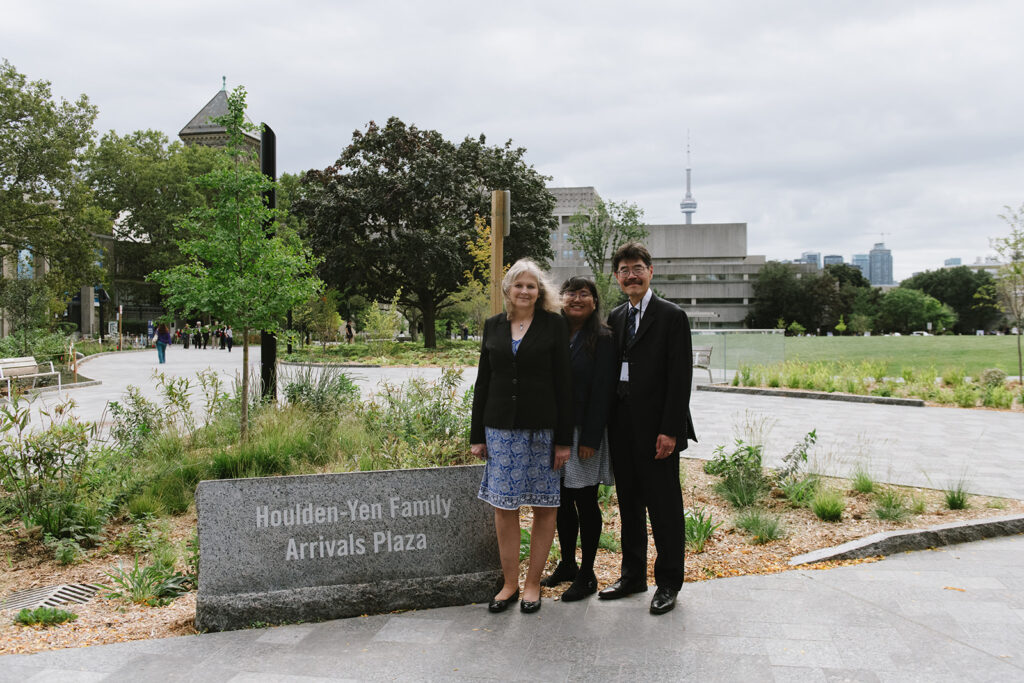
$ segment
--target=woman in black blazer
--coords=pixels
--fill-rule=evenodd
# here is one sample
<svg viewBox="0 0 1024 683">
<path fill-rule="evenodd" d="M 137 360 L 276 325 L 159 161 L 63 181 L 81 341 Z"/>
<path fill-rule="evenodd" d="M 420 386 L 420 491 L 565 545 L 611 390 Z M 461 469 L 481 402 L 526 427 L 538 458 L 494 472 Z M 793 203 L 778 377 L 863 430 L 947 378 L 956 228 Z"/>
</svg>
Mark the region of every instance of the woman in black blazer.
<svg viewBox="0 0 1024 683">
<path fill-rule="evenodd" d="M 562 311 L 569 324 L 575 430 L 573 450 L 563 472 L 560 506 L 557 515 L 557 527 L 562 559 L 552 574 L 541 581 L 542 585 L 552 587 L 566 581 L 573 582 L 562 595 L 563 602 L 579 600 L 596 592 L 597 584 L 594 566 L 602 525 L 601 509 L 598 500 L 598 486 L 613 484 L 606 430 L 616 381 L 615 374 L 616 353 L 611 329 L 599 319 L 600 302 L 596 286 L 592 280 L 573 276 L 561 286 Z M 582 555 L 580 565 L 576 564 L 576 546 L 577 532 L 580 538 Z"/>
<path fill-rule="evenodd" d="M 504 579 L 503 587 L 488 606 L 491 612 L 501 612 L 519 598 L 519 507 L 532 505 L 533 515 L 529 568 L 523 588 L 522 612 L 535 612 L 541 607 L 540 581 L 554 535 L 556 515 L 560 500 L 560 469 L 568 459 L 572 436 L 572 398 L 567 325 L 558 312 L 558 297 L 538 266 L 527 258 L 514 263 L 502 281 L 506 311 L 485 321 L 473 406 L 470 441 L 473 455 L 487 460 L 478 497 L 494 506 L 496 530 Z"/>
</svg>

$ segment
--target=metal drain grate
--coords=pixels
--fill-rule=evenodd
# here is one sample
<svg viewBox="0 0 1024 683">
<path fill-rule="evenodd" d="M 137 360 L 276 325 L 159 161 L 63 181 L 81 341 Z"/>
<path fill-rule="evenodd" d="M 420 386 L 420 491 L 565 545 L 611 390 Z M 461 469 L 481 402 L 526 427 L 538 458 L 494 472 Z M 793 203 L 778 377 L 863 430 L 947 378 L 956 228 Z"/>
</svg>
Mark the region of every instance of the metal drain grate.
<svg viewBox="0 0 1024 683">
<path fill-rule="evenodd" d="M 99 590 L 99 586 L 88 584 L 64 584 L 60 585 L 25 590 L 12 593 L 0 600 L 0 609 L 15 609 L 34 608 L 43 606 L 54 607 L 74 603 L 79 604 L 87 602 L 93 598 Z"/>
</svg>

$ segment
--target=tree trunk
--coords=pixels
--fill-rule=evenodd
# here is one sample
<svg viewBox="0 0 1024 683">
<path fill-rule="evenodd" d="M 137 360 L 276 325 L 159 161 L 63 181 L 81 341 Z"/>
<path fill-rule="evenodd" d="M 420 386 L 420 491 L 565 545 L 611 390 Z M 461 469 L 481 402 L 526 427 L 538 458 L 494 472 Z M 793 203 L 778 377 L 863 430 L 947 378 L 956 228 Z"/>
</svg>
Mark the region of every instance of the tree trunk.
<svg viewBox="0 0 1024 683">
<path fill-rule="evenodd" d="M 429 296 L 420 299 L 423 303 L 422 309 L 423 319 L 424 348 L 437 348 L 435 323 L 436 311 L 434 299 Z"/>
<path fill-rule="evenodd" d="M 247 440 L 248 424 L 248 408 L 249 404 L 248 400 L 249 378 L 249 327 L 243 327 L 243 358 L 241 399 L 240 416 L 240 438 L 243 443 Z"/>
<path fill-rule="evenodd" d="M 1018 380 L 1024 385 L 1024 362 L 1022 362 L 1021 335 L 1022 337 L 1022 320 L 1017 320 L 1017 339 L 1018 361 Z"/>
</svg>

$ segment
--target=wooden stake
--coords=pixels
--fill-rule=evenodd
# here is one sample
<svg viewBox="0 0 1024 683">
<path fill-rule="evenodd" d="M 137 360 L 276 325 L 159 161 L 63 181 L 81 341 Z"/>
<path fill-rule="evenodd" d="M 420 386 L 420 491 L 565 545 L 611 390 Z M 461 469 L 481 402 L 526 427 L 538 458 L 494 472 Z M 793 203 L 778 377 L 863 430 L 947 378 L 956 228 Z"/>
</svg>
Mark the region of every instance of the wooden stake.
<svg viewBox="0 0 1024 683">
<path fill-rule="evenodd" d="M 494 190 L 492 194 L 491 235 L 491 315 L 495 315 L 501 312 L 504 306 L 504 299 L 501 288 L 501 282 L 504 274 L 503 259 L 503 238 L 509 235 L 510 229 L 510 190 Z"/>
</svg>

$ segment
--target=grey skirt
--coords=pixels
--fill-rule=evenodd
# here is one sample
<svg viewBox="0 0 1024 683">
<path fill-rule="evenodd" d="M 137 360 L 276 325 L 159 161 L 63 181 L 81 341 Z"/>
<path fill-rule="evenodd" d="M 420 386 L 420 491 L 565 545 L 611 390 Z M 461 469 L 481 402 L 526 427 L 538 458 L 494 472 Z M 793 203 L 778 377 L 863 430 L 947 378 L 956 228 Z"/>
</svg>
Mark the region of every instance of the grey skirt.
<svg viewBox="0 0 1024 683">
<path fill-rule="evenodd" d="M 563 469 L 563 483 L 566 488 L 582 488 L 598 484 L 613 485 L 614 479 L 611 471 L 607 432 L 603 435 L 600 445 L 591 458 L 584 460 L 579 458 L 578 454 L 580 431 L 577 427 L 574 432 L 573 446 L 569 460 Z"/>
</svg>

